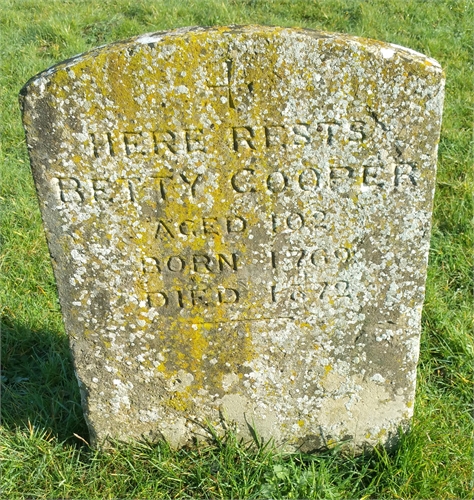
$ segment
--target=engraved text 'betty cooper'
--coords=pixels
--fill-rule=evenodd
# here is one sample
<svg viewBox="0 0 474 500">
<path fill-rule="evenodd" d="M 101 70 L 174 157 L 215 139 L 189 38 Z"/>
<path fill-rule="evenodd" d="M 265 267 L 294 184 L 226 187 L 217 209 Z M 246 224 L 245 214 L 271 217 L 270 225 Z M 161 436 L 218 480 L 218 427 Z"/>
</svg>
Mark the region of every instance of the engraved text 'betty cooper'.
<svg viewBox="0 0 474 500">
<path fill-rule="evenodd" d="M 381 188 L 412 188 L 418 185 L 420 174 L 416 163 L 401 161 L 393 164 L 363 164 L 358 167 L 350 166 L 331 166 L 325 170 L 317 167 L 304 168 L 294 174 L 279 170 L 262 176 L 256 168 L 242 168 L 229 175 L 228 181 L 235 193 L 250 193 L 260 191 L 270 194 L 289 193 L 298 193 L 326 189 L 337 190 L 341 188 L 350 189 L 359 189 L 363 186 L 373 186 Z M 128 202 L 137 202 L 145 196 L 151 196 L 156 202 L 165 201 L 172 195 L 181 197 L 186 196 L 193 198 L 201 195 L 206 185 L 205 174 L 199 174 L 192 177 L 182 173 L 170 173 L 162 175 L 152 175 L 146 178 L 139 177 L 121 178 L 114 180 L 101 178 L 85 179 L 74 176 L 53 178 L 57 198 L 61 203 Z"/>
</svg>

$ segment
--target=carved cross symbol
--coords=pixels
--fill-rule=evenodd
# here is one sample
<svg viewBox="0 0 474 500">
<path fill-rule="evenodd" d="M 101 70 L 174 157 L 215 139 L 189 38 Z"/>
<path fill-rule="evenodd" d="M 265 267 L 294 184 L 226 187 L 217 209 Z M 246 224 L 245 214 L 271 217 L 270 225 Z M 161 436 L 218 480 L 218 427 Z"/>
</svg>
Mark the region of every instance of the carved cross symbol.
<svg viewBox="0 0 474 500">
<path fill-rule="evenodd" d="M 209 88 L 226 89 L 227 93 L 227 97 L 228 103 L 230 108 L 236 109 L 236 107 L 233 96 L 231 88 L 232 84 L 231 83 L 233 71 L 233 60 L 227 60 L 226 63 L 227 70 L 226 79 L 226 83 L 222 85 L 209 85 Z M 253 94 L 253 83 L 248 83 L 250 84 L 246 84 L 249 92 Z"/>
</svg>

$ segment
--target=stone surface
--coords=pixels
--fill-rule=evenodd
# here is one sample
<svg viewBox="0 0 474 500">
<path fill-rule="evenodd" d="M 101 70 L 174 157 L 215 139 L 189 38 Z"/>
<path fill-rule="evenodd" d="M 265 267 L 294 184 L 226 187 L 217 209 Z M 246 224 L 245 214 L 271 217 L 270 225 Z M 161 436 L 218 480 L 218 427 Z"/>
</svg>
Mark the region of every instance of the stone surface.
<svg viewBox="0 0 474 500">
<path fill-rule="evenodd" d="M 220 430 L 233 425 L 243 438 L 250 438 L 250 427 L 286 450 L 312 451 L 344 441 L 358 451 L 378 443 L 394 444 L 398 428 L 408 426 L 413 410 L 416 372 L 444 79 L 437 62 L 409 49 L 365 39 L 304 30 L 258 27 L 196 28 L 149 34 L 92 51 L 60 64 L 33 78 L 22 90 L 21 101 L 29 151 L 64 316 L 92 439 L 99 444 L 107 437 L 166 439 L 175 447 L 206 436 L 206 421 Z"/>
</svg>

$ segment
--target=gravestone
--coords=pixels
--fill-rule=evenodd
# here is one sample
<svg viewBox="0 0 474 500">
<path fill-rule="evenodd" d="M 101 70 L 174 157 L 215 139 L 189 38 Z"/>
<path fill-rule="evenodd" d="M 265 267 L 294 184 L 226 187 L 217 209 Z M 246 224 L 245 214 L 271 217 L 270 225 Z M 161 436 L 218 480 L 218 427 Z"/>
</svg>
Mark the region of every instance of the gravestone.
<svg viewBox="0 0 474 500">
<path fill-rule="evenodd" d="M 253 432 L 286 450 L 312 451 L 343 442 L 358 452 L 379 443 L 395 444 L 398 430 L 407 427 L 412 416 L 431 217 L 444 82 L 439 63 L 416 52 L 388 43 L 307 30 L 260 27 L 182 29 L 149 34 L 100 48 L 57 65 L 33 78 L 20 92 L 30 158 L 85 412 L 93 443 L 102 444 L 107 437 L 165 439 L 175 448 L 206 437 L 209 422 L 219 433 L 230 426 L 246 440 Z"/>
</svg>

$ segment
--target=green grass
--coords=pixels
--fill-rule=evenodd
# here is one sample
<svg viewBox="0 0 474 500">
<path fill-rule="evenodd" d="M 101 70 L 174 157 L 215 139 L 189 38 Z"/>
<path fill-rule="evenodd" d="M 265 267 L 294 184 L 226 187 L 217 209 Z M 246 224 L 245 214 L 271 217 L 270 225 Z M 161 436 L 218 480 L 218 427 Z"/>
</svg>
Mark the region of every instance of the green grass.
<svg viewBox="0 0 474 500">
<path fill-rule="evenodd" d="M 474 175 L 473 160 L 474 72 L 473 35 L 474 3 L 470 0 L 228 0 L 154 0 L 0 0 L 0 51 L 1 161 L 0 298 L 2 317 L 2 421 L 0 441 L 2 498 L 342 498 L 473 498 L 472 474 L 474 429 L 472 416 L 474 351 L 473 333 L 472 274 L 474 240 L 472 227 Z M 362 457 L 343 456 L 337 449 L 320 455 L 281 455 L 267 447 L 250 447 L 238 442 L 232 434 L 196 449 L 173 452 L 164 444 L 116 444 L 108 451 L 93 451 L 83 442 L 89 439 L 60 314 L 54 281 L 30 173 L 17 99 L 19 89 L 31 76 L 57 62 L 98 45 L 146 32 L 191 25 L 244 24 L 248 23 L 303 27 L 348 33 L 404 45 L 436 58 L 446 71 L 447 81 L 444 118 L 439 151 L 438 175 L 422 336 L 415 413 L 411 432 L 402 438 L 399 448 L 391 454 L 379 450 Z"/>
</svg>

